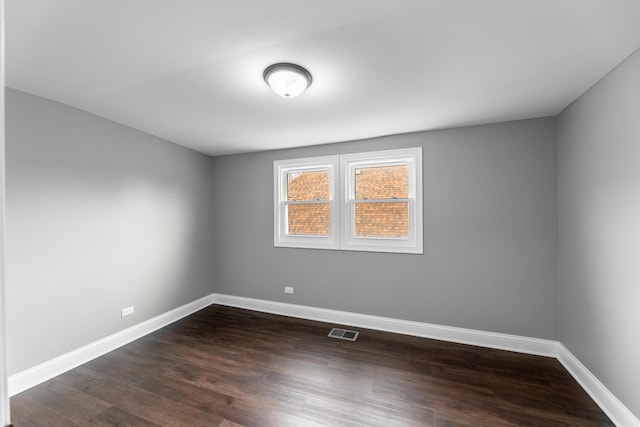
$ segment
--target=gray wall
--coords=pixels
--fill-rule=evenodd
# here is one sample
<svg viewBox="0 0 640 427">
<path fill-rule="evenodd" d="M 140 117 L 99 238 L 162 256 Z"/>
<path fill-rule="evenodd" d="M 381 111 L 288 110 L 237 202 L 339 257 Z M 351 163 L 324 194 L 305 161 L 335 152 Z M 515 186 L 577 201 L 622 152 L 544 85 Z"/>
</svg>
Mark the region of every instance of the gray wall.
<svg viewBox="0 0 640 427">
<path fill-rule="evenodd" d="M 640 416 L 640 144 L 640 53 L 636 53 L 607 76 L 559 116 L 559 146 L 559 338 L 566 347 L 636 415 Z"/>
<path fill-rule="evenodd" d="M 557 199 L 556 194 L 556 123 L 554 118 L 541 119 L 386 137 L 369 140 L 297 149 L 218 157 L 213 159 L 214 223 L 217 227 L 213 259 L 215 267 L 215 292 L 439 324 L 552 339 L 556 338 Z M 406 147 L 423 146 L 424 214 L 424 255 L 415 255 L 281 248 L 273 248 L 273 160 Z M 282 293 L 285 284 L 296 288 L 293 296 Z"/>
<path fill-rule="evenodd" d="M 4 91 L 0 91 L 0 425 L 8 425 L 10 421 L 10 405 L 8 391 L 8 367 L 6 354 L 6 331 L 7 331 L 5 319 L 6 306 L 5 289 L 5 276 L 4 272 L 5 260 L 5 149 L 5 110 Z M 0 46 L 4 46 L 4 1 L 0 0 Z M 4 49 L 0 49 L 0 88 L 4 87 L 5 81 L 4 70 L 5 66 L 4 55 Z"/>
<path fill-rule="evenodd" d="M 7 284 L 10 374 L 13 374 L 211 293 L 213 231 L 210 157 L 58 103 L 8 89 L 6 102 L 7 126 Z M 135 304 L 136 313 L 126 318 L 120 318 L 120 309 Z"/>
</svg>

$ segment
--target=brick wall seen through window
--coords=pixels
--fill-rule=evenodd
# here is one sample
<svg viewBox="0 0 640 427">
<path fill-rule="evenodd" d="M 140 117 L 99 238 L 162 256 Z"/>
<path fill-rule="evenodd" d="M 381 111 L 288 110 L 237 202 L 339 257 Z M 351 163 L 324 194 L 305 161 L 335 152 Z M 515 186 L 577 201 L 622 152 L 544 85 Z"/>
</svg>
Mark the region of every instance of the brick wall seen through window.
<svg viewBox="0 0 640 427">
<path fill-rule="evenodd" d="M 355 234 L 360 237 L 407 237 L 409 227 L 408 202 L 393 202 L 394 199 L 406 199 L 408 195 L 408 178 L 406 165 L 365 168 L 356 169 L 356 200 L 388 199 L 388 202 L 364 203 L 355 203 Z M 287 192 L 288 200 L 318 201 L 319 203 L 288 206 L 288 229 L 290 235 L 329 235 L 329 204 L 319 202 L 328 199 L 329 189 L 329 180 L 328 173 L 324 171 L 315 171 L 288 175 Z"/>
</svg>

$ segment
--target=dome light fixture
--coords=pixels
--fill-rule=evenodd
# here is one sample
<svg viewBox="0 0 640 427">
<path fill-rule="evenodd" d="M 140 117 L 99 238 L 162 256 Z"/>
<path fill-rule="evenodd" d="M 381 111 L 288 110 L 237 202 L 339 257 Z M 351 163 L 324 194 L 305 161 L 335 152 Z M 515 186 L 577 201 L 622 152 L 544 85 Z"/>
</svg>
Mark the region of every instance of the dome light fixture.
<svg viewBox="0 0 640 427">
<path fill-rule="evenodd" d="M 312 84 L 312 77 L 308 70 L 298 65 L 290 63 L 276 63 L 266 68 L 263 75 L 264 80 L 274 92 L 280 96 L 287 98 L 292 98 L 300 95 Z"/>
</svg>

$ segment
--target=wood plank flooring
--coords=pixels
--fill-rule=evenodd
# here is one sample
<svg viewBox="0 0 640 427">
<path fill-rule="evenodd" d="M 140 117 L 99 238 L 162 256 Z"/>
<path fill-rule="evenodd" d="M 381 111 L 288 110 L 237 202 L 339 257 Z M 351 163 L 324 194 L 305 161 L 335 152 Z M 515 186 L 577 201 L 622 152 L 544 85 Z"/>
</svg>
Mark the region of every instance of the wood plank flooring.
<svg viewBox="0 0 640 427">
<path fill-rule="evenodd" d="M 448 426 L 613 426 L 611 422 L 555 359 L 540 357 L 355 328 L 361 333 L 356 343 L 326 337 L 333 325 L 213 305 L 167 327 L 12 398 L 12 420 L 15 426 L 217 426 L 221 427 L 310 426 Z"/>
</svg>

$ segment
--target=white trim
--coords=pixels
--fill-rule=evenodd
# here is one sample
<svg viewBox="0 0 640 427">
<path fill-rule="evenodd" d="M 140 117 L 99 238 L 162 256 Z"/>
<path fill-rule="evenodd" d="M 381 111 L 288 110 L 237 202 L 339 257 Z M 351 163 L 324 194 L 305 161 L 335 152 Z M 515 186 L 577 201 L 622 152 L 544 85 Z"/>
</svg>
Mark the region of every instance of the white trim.
<svg viewBox="0 0 640 427">
<path fill-rule="evenodd" d="M 444 326 L 418 322 L 342 311 L 263 300 L 220 294 L 215 294 L 213 302 L 217 304 L 294 317 L 342 325 L 352 326 L 421 337 L 498 349 L 543 356 L 556 357 L 558 341 L 533 338 L 454 327 Z"/>
<path fill-rule="evenodd" d="M 619 400 L 562 344 L 558 342 L 558 353 L 557 357 L 560 362 L 565 368 L 591 397 L 595 402 L 607 415 L 616 426 L 633 427 L 640 427 L 640 420 Z"/>
<path fill-rule="evenodd" d="M 8 386 L 10 397 L 15 395 L 105 354 L 185 317 L 212 304 L 214 299 L 214 295 L 209 295 L 186 304 L 170 311 L 111 335 L 23 371 L 9 377 Z"/>
</svg>

